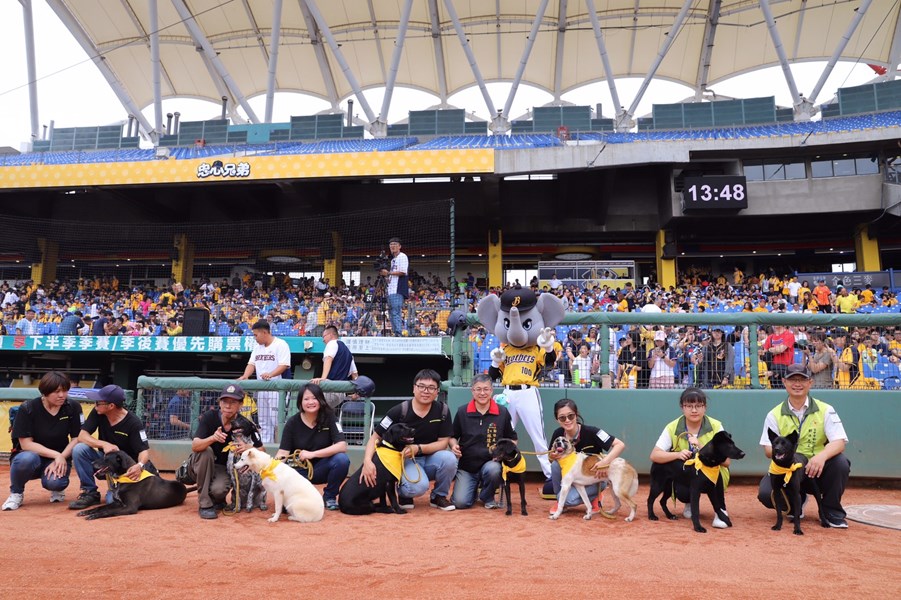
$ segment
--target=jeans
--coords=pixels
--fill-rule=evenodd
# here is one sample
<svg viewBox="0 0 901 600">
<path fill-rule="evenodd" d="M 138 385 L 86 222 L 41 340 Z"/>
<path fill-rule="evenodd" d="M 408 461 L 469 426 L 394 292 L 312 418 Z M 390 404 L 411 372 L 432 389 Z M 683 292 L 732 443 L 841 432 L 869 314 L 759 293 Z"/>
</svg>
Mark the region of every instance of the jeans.
<svg viewBox="0 0 901 600">
<path fill-rule="evenodd" d="M 427 492 L 429 488 L 429 480 L 435 481 L 432 497 L 447 497 L 450 490 L 450 486 L 457 471 L 457 460 L 453 453 L 448 450 L 442 450 L 433 454 L 417 457 L 415 466 L 412 460 L 408 459 L 404 461 L 404 473 L 398 487 L 398 495 L 408 498 L 415 498 Z M 413 484 L 409 479 L 415 480 Z"/>
<path fill-rule="evenodd" d="M 554 461 L 551 465 L 551 477 L 553 486 L 554 494 L 558 496 L 558 503 L 561 486 L 562 474 L 559 462 Z M 579 506 L 584 504 L 576 488 L 573 485 L 570 489 L 564 502 L 564 506 Z M 585 486 L 586 492 L 590 502 L 598 497 L 601 491 L 606 488 L 606 482 L 600 482 L 602 483 Z"/>
<path fill-rule="evenodd" d="M 341 485 L 346 478 L 349 470 L 350 462 L 348 455 L 342 452 L 328 457 L 319 459 L 314 467 L 311 483 L 316 484 L 326 483 L 323 495 L 324 500 L 336 499 Z M 302 476 L 307 477 L 307 469 L 296 468 L 296 469 Z"/>
<path fill-rule="evenodd" d="M 389 294 L 387 298 L 392 330 L 392 334 L 396 336 L 402 335 L 403 328 L 402 317 L 402 311 L 404 300 L 403 296 L 399 294 Z"/>
<path fill-rule="evenodd" d="M 481 468 L 477 474 L 462 470 L 457 471 L 455 479 L 452 501 L 457 509 L 463 509 L 469 508 L 475 503 L 477 490 L 481 490 L 478 496 L 480 501 L 484 503 L 494 500 L 496 491 L 502 480 L 501 474 L 502 470 L 499 462 L 489 460 Z"/>
<path fill-rule="evenodd" d="M 42 457 L 36 453 L 28 451 L 19 451 L 13 458 L 10 465 L 10 492 L 23 494 L 25 485 L 29 480 L 40 479 L 43 488 L 53 492 L 63 491 L 69 486 L 69 476 L 72 466 L 72 462 L 68 460 L 66 474 L 60 478 L 47 476 L 44 472 L 48 465 L 52 463 L 53 459 Z"/>
</svg>

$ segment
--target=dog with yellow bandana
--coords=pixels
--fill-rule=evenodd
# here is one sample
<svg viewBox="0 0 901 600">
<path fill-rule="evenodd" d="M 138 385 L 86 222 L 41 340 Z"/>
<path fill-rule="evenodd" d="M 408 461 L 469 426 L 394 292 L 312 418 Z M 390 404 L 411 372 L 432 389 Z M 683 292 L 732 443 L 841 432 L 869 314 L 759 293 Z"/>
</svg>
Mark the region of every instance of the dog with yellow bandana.
<svg viewBox="0 0 901 600">
<path fill-rule="evenodd" d="M 131 479 L 125 474 L 136 462 L 126 453 L 120 450 L 108 453 L 93 462 L 96 478 L 107 478 L 114 497 L 113 502 L 79 512 L 76 516 L 83 516 L 88 520 L 134 514 L 141 509 L 158 509 L 174 507 L 183 503 L 189 489 L 182 483 L 165 479 L 145 469 L 141 472 L 137 482 Z M 194 485 L 189 491 L 198 489 Z"/>
<path fill-rule="evenodd" d="M 723 528 L 732 527 L 732 523 L 726 511 L 725 500 L 725 487 L 724 480 L 721 474 L 721 468 L 731 459 L 744 459 L 745 453 L 735 445 L 729 433 L 725 431 L 718 431 L 710 441 L 699 450 L 695 456 L 684 463 L 686 467 L 693 471 L 690 482 L 689 490 L 693 527 L 696 532 L 706 533 L 706 529 L 701 526 L 699 516 L 699 502 L 701 494 L 705 492 L 715 512 L 713 523 L 714 528 Z"/>
<path fill-rule="evenodd" d="M 782 436 L 768 428 L 768 435 L 772 448 L 772 457 L 768 472 L 771 479 L 772 495 L 772 502 L 777 514 L 777 520 L 772 530 L 781 530 L 784 514 L 792 514 L 795 535 L 803 535 L 800 524 L 803 503 L 801 497 L 801 485 L 806 476 L 805 469 L 808 459 L 802 454 L 796 452 L 800 436 L 797 429 L 786 436 Z M 822 527 L 828 527 L 822 511 L 819 489 L 814 478 L 815 491 L 814 496 L 816 500 Z"/>
<path fill-rule="evenodd" d="M 373 460 L 376 467 L 376 484 L 370 488 L 362 477 L 362 466 L 345 481 L 340 490 L 339 497 L 339 509 L 343 514 L 356 515 L 368 515 L 374 512 L 404 514 L 408 511 L 400 507 L 397 496 L 397 486 L 401 478 L 405 477 L 403 451 L 406 446 L 413 444 L 415 429 L 404 423 L 393 423 L 387 429 L 378 444 Z M 422 470 L 418 470 L 419 477 L 423 475 Z M 374 504 L 375 499 L 380 501 L 379 505 Z"/>
<path fill-rule="evenodd" d="M 518 483 L 521 505 L 521 515 L 528 516 L 526 499 L 524 475 L 526 468 L 525 457 L 519 450 L 514 440 L 507 438 L 502 438 L 497 440 L 492 452 L 492 459 L 501 463 L 503 484 L 502 491 L 506 500 L 506 515 L 512 515 L 511 492 L 511 484 L 515 479 Z"/>
<path fill-rule="evenodd" d="M 630 508 L 630 513 L 624 520 L 630 523 L 634 518 L 637 506 L 634 498 L 638 489 L 638 473 L 628 462 L 621 458 L 614 459 L 607 468 L 606 476 L 600 477 L 594 467 L 603 457 L 599 455 L 590 455 L 576 451 L 571 441 L 562 436 L 555 439 L 551 446 L 552 456 L 556 456 L 561 468 L 562 476 L 559 498 L 566 498 L 571 487 L 575 487 L 586 507 L 585 521 L 592 518 L 592 507 L 585 486 L 607 481 L 613 494 L 615 507 L 610 511 L 601 511 L 604 516 L 612 518 L 624 501 Z M 564 502 L 558 502 L 557 511 L 550 515 L 549 519 L 556 520 L 564 510 Z"/>
<path fill-rule="evenodd" d="M 259 475 L 267 494 L 267 498 L 271 498 L 274 505 L 274 514 L 267 520 L 271 523 L 277 522 L 281 516 L 283 508 L 288 511 L 288 520 L 305 523 L 322 521 L 324 512 L 324 504 L 321 496 L 313 484 L 282 461 L 273 458 L 265 452 L 253 448 L 243 451 L 240 459 L 234 465 L 239 471 L 246 466 Z"/>
</svg>

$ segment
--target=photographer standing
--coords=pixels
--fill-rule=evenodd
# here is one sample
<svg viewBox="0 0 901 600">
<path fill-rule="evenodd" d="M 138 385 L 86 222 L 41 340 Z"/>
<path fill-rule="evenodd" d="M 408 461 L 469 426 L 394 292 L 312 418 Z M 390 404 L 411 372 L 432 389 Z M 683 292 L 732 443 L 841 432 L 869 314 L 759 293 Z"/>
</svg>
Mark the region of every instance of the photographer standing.
<svg viewBox="0 0 901 600">
<path fill-rule="evenodd" d="M 403 328 L 402 315 L 403 303 L 407 299 L 409 292 L 407 273 L 409 268 L 409 261 L 407 255 L 401 252 L 401 244 L 399 238 L 390 238 L 389 243 L 389 250 L 392 257 L 389 269 L 381 269 L 380 274 L 388 277 L 387 297 L 393 336 L 401 336 Z"/>
</svg>

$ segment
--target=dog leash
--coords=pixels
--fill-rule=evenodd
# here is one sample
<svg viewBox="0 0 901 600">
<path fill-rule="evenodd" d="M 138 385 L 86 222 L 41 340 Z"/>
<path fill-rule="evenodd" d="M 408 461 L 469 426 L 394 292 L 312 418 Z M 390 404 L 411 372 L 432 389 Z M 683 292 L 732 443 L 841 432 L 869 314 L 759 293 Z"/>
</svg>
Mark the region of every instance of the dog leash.
<svg viewBox="0 0 901 600">
<path fill-rule="evenodd" d="M 303 451 L 298 449 L 294 451 L 288 456 L 283 458 L 286 465 L 296 468 L 301 468 L 307 470 L 307 479 L 312 481 L 314 468 L 311 461 L 307 459 L 301 459 L 299 454 Z"/>
<path fill-rule="evenodd" d="M 401 470 L 402 472 L 402 477 L 406 479 L 409 483 L 414 484 L 419 482 L 422 478 L 423 473 L 421 469 L 415 459 L 412 455 L 410 459 L 416 467 L 419 475 L 416 480 L 412 480 L 408 477 L 406 473 L 406 469 L 402 466 Z"/>
</svg>

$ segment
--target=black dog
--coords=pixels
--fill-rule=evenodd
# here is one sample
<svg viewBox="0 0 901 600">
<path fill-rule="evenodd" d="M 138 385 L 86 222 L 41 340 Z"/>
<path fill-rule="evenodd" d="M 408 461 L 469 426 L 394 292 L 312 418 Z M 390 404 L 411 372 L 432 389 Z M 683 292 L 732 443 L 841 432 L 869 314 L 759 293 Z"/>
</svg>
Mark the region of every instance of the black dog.
<svg viewBox="0 0 901 600">
<path fill-rule="evenodd" d="M 498 439 L 492 451 L 493 460 L 501 463 L 503 469 L 506 473 L 503 482 L 503 490 L 506 500 L 506 515 L 512 515 L 511 492 L 511 483 L 514 479 L 518 482 L 521 505 L 521 515 L 527 515 L 524 474 L 525 470 L 524 458 L 513 440 L 506 438 Z"/>
<path fill-rule="evenodd" d="M 650 470 L 650 493 L 647 501 L 648 519 L 654 521 L 659 520 L 654 512 L 653 505 L 658 496 L 662 496 L 660 500 L 660 505 L 668 520 L 677 520 L 677 516 L 671 513 L 666 504 L 670 498 L 676 496 L 676 488 L 680 487 L 688 489 L 694 472 L 685 467 L 682 459 L 667 463 L 660 464 L 653 463 Z"/>
<path fill-rule="evenodd" d="M 401 423 L 394 423 L 388 429 L 378 445 L 377 451 L 373 458 L 376 469 L 376 483 L 372 488 L 360 481 L 362 466 L 347 479 L 341 488 L 339 495 L 339 508 L 342 513 L 352 515 L 366 515 L 375 512 L 405 514 L 406 510 L 400 507 L 398 503 L 396 486 L 403 471 L 403 457 L 395 455 L 402 453 L 405 446 L 413 444 L 415 430 L 408 425 Z M 399 461 L 399 471 L 392 472 L 379 455 Z M 376 499 L 380 500 L 380 505 L 373 504 Z"/>
<path fill-rule="evenodd" d="M 746 454 L 735 445 L 729 433 L 720 431 L 706 444 L 688 464 L 694 461 L 694 469 L 690 483 L 690 502 L 693 526 L 696 532 L 706 533 L 706 529 L 701 526 L 699 518 L 699 501 L 701 493 L 705 493 L 708 497 L 715 512 L 714 527 L 721 523 L 728 527 L 732 527 L 725 505 L 723 480 L 719 472 L 720 466 L 728 459 L 743 459 Z"/>
<path fill-rule="evenodd" d="M 803 535 L 800 524 L 800 517 L 802 508 L 801 493 L 802 482 L 806 479 L 805 469 L 808 459 L 803 455 L 796 452 L 799 436 L 797 430 L 784 437 L 768 429 L 768 434 L 772 448 L 772 462 L 769 469 L 772 492 L 771 500 L 778 517 L 772 530 L 781 530 L 784 514 L 792 513 L 795 535 Z M 814 496 L 817 504 L 820 521 L 823 527 L 828 527 L 822 510 L 819 490 L 815 479 L 808 479 L 814 487 Z"/>
<path fill-rule="evenodd" d="M 184 502 L 187 492 L 195 490 L 196 485 L 189 489 L 182 483 L 163 479 L 156 474 L 132 483 L 115 483 L 114 502 L 78 512 L 76 516 L 84 516 L 88 520 L 138 513 L 138 509 L 159 509 L 177 506 Z M 114 479 L 123 476 L 136 462 L 122 450 L 106 454 L 93 462 L 96 477 L 100 478 L 109 475 Z"/>
</svg>

